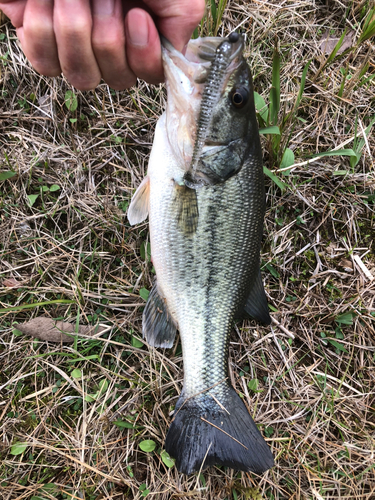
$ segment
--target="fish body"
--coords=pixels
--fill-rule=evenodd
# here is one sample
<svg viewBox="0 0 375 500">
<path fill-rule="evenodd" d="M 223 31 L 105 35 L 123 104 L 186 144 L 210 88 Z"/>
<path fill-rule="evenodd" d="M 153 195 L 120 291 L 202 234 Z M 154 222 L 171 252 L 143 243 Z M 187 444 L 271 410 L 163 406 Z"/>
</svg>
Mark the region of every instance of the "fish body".
<svg viewBox="0 0 375 500">
<path fill-rule="evenodd" d="M 261 149 L 256 119 L 250 70 L 242 55 L 243 45 L 242 36 L 228 39 L 212 38 L 195 40 L 190 43 L 185 57 L 164 41 L 163 56 L 168 93 L 167 109 L 157 123 L 147 176 L 133 197 L 128 216 L 131 223 L 139 222 L 149 215 L 151 251 L 157 279 L 148 299 L 143 316 L 143 333 L 148 343 L 156 347 L 171 347 L 178 327 L 181 337 L 184 366 L 184 384 L 166 440 L 166 451 L 175 458 L 179 471 L 188 474 L 214 464 L 230 466 L 235 469 L 261 473 L 273 466 L 273 457 L 244 404 L 228 380 L 228 355 L 229 337 L 234 320 L 245 312 L 268 324 L 270 320 L 259 265 L 265 203 Z M 218 75 L 212 73 L 220 48 L 231 50 Z M 217 78 L 210 91 L 206 86 Z"/>
</svg>

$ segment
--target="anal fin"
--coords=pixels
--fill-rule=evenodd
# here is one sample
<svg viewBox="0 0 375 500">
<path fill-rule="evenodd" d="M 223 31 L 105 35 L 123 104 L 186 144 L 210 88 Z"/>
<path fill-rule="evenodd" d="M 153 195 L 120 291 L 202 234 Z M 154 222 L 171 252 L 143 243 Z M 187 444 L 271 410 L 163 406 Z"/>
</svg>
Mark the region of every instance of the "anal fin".
<svg viewBox="0 0 375 500">
<path fill-rule="evenodd" d="M 173 345 L 176 334 L 176 324 L 169 313 L 164 299 L 158 291 L 157 283 L 155 283 L 149 295 L 143 314 L 143 338 L 145 338 L 149 345 L 154 347 L 171 348 Z"/>
<path fill-rule="evenodd" d="M 138 224 L 142 222 L 147 218 L 149 211 L 149 195 L 150 185 L 149 176 L 146 176 L 140 184 L 132 198 L 128 211 L 127 216 L 130 224 L 133 225 Z"/>
<path fill-rule="evenodd" d="M 177 210 L 177 216 L 178 224 L 182 232 L 187 235 L 193 235 L 196 231 L 198 224 L 199 215 L 198 208 L 198 203 L 196 190 L 183 185 L 181 186 L 176 183 L 175 186 L 175 197 L 174 202 L 178 205 Z"/>
<path fill-rule="evenodd" d="M 253 318 L 265 324 L 269 325 L 271 322 L 271 318 L 269 312 L 267 300 L 262 281 L 260 269 L 259 269 L 255 280 L 250 291 L 249 295 L 244 308 L 245 312 Z"/>
</svg>

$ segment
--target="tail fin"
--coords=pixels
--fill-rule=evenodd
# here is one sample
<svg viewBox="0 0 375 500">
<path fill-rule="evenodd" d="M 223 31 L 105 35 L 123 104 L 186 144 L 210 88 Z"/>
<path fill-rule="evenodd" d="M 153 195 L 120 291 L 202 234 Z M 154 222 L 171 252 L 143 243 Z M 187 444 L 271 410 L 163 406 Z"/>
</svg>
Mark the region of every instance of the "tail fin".
<svg viewBox="0 0 375 500">
<path fill-rule="evenodd" d="M 178 401 L 177 409 L 166 438 L 165 448 L 168 453 L 176 459 L 177 468 L 182 473 L 188 474 L 215 464 L 231 467 L 236 470 L 251 471 L 259 474 L 264 472 L 274 465 L 273 457 L 269 448 L 240 398 L 231 386 L 227 386 L 224 396 L 220 396 L 220 402 L 207 392 L 196 397 Z"/>
</svg>

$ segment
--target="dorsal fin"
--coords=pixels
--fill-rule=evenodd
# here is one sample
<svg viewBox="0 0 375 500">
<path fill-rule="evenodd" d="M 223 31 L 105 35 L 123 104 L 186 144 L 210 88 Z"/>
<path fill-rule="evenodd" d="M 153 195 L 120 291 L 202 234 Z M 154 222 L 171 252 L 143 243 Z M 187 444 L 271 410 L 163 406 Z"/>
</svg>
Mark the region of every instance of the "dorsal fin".
<svg viewBox="0 0 375 500">
<path fill-rule="evenodd" d="M 128 211 L 127 216 L 130 224 L 133 225 L 138 224 L 142 222 L 147 218 L 149 211 L 149 204 L 150 182 L 148 174 L 140 184 L 132 198 Z"/>
</svg>

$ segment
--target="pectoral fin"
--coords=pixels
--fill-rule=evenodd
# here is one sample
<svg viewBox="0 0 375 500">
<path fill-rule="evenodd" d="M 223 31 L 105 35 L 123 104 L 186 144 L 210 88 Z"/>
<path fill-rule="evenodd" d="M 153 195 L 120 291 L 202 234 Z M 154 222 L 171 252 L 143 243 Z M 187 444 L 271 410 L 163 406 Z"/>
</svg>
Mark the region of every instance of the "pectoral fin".
<svg viewBox="0 0 375 500">
<path fill-rule="evenodd" d="M 253 284 L 245 306 L 245 312 L 253 318 L 265 324 L 269 325 L 271 322 L 271 318 L 269 312 L 267 300 L 262 281 L 260 269 L 258 270 L 257 276 Z"/>
<path fill-rule="evenodd" d="M 149 345 L 156 347 L 171 348 L 173 344 L 176 334 L 176 325 L 168 311 L 165 300 L 159 292 L 156 283 L 155 283 L 151 291 L 143 313 L 143 338 L 145 338 Z"/>
<path fill-rule="evenodd" d="M 177 205 L 177 214 L 178 224 L 181 230 L 187 235 L 192 235 L 196 232 L 199 216 L 197 194 L 195 189 L 191 189 L 184 185 L 181 186 L 177 184 L 175 186 L 175 199 L 174 201 Z"/>
<path fill-rule="evenodd" d="M 142 222 L 147 218 L 149 211 L 149 199 L 150 187 L 149 176 L 146 176 L 140 184 L 132 198 L 128 211 L 127 216 L 130 224 L 133 225 L 138 224 Z"/>
</svg>

